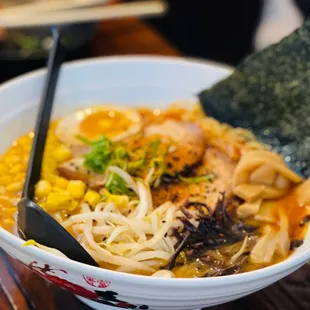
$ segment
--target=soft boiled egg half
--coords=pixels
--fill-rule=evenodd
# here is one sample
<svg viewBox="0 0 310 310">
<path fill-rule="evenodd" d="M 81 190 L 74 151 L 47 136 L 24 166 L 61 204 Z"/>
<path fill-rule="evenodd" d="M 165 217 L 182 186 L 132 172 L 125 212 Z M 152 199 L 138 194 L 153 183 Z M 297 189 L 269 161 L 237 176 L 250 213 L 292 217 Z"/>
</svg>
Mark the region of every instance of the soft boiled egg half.
<svg viewBox="0 0 310 310">
<path fill-rule="evenodd" d="M 66 117 L 60 121 L 56 129 L 56 135 L 61 141 L 71 145 L 82 144 L 82 143 L 77 137 L 79 136 L 84 137 L 92 141 L 97 140 L 100 136 L 104 135 L 113 141 L 119 141 L 137 133 L 142 129 L 142 120 L 139 112 L 126 107 L 107 105 L 101 105 L 80 110 Z"/>
</svg>

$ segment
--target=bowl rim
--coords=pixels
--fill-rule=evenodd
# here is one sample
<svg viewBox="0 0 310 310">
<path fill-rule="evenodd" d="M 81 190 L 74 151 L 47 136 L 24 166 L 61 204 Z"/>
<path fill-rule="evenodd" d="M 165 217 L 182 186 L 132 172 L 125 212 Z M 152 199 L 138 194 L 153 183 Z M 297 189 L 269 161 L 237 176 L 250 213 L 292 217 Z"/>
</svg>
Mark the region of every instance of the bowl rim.
<svg viewBox="0 0 310 310">
<path fill-rule="evenodd" d="M 140 285 L 166 286 L 177 288 L 185 288 L 189 286 L 195 288 L 203 286 L 206 287 L 218 287 L 224 285 L 230 285 L 240 283 L 245 283 L 265 278 L 279 275 L 294 268 L 298 268 L 305 263 L 310 257 L 310 248 L 304 251 L 303 253 L 296 256 L 291 256 L 279 263 L 260 269 L 239 274 L 215 277 L 211 278 L 162 278 L 124 273 L 92 266 L 81 263 L 49 253 L 34 246 L 22 247 L 25 241 L 11 233 L 0 227 L 0 238 L 15 248 L 20 248 L 20 251 L 24 251 L 28 255 L 42 261 L 61 266 L 75 273 L 93 275 L 97 278 L 107 278 L 111 280 L 120 280 L 124 282 Z M 98 63 L 107 64 L 124 62 L 131 63 L 137 62 L 142 63 L 156 62 L 161 63 L 184 65 L 219 69 L 228 74 L 232 72 L 233 68 L 227 65 L 211 61 L 189 58 L 166 56 L 142 55 L 132 55 L 128 56 L 109 56 L 83 59 L 67 62 L 63 65 L 64 69 L 78 69 L 82 67 Z M 46 69 L 42 68 L 22 75 L 8 81 L 0 85 L 0 93 L 8 88 L 17 86 L 27 80 L 45 76 Z"/>
</svg>

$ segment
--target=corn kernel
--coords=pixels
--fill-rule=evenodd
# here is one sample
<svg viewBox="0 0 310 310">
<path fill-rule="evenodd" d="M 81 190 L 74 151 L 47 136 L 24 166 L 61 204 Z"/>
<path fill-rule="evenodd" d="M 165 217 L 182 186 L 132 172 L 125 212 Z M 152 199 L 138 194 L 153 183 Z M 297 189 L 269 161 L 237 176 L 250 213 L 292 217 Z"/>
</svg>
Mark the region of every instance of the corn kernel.
<svg viewBox="0 0 310 310">
<path fill-rule="evenodd" d="M 58 211 L 63 209 L 64 208 L 69 208 L 72 202 L 72 197 L 67 193 L 65 194 L 64 192 L 60 193 L 56 192 L 52 192 L 48 194 L 47 199 L 45 205 L 46 210 L 49 211 Z"/>
<path fill-rule="evenodd" d="M 57 164 L 55 160 L 50 157 L 46 156 L 45 156 L 43 160 L 43 168 L 48 170 L 51 171 L 56 169 L 57 168 Z"/>
<path fill-rule="evenodd" d="M 43 198 L 47 196 L 51 191 L 52 190 L 52 186 L 51 186 L 50 182 L 49 182 L 45 180 L 41 180 L 36 184 L 35 191 L 35 195 L 39 198 Z"/>
<path fill-rule="evenodd" d="M 38 205 L 45 210 L 46 208 L 46 203 L 44 202 L 39 202 Z"/>
<path fill-rule="evenodd" d="M 3 195 L 1 195 L 0 198 L 0 205 L 6 208 L 10 207 L 11 209 L 13 206 L 13 205 L 10 199 L 10 197 Z"/>
<path fill-rule="evenodd" d="M 104 191 L 104 196 L 106 197 L 106 201 L 109 202 L 115 203 L 119 208 L 124 208 L 128 206 L 129 200 L 128 196 L 124 195 L 114 195 L 105 190 Z"/>
<path fill-rule="evenodd" d="M 72 152 L 71 151 L 68 147 L 64 145 L 61 145 L 57 147 L 53 153 L 53 157 L 55 158 L 57 162 L 63 162 L 67 160 L 72 156 Z"/>
<path fill-rule="evenodd" d="M 84 197 L 85 202 L 87 202 L 91 207 L 95 207 L 98 203 L 99 202 L 101 197 L 100 196 L 97 192 L 90 190 L 88 190 Z"/>
<path fill-rule="evenodd" d="M 30 145 L 32 144 L 26 144 L 24 145 L 23 146 L 23 151 L 27 153 L 28 152 L 30 152 L 32 146 Z"/>
<path fill-rule="evenodd" d="M 6 191 L 10 193 L 17 193 L 21 190 L 23 186 L 23 182 L 18 182 L 18 181 L 10 184 L 6 187 Z"/>
<path fill-rule="evenodd" d="M 58 177 L 58 175 L 55 179 L 54 183 L 55 187 L 59 188 L 60 189 L 67 189 L 68 187 L 69 181 L 66 179 L 62 177 Z"/>
<path fill-rule="evenodd" d="M 86 187 L 86 184 L 83 182 L 79 180 L 73 180 L 69 181 L 68 187 L 67 189 L 71 196 L 76 199 L 80 199 L 84 196 Z"/>
<path fill-rule="evenodd" d="M 0 185 L 6 185 L 11 183 L 12 181 L 12 177 L 9 175 L 4 175 L 0 177 Z"/>
<path fill-rule="evenodd" d="M 12 174 L 16 174 L 22 172 L 23 168 L 24 167 L 20 164 L 17 164 L 13 166 L 11 170 L 10 170 Z"/>
<path fill-rule="evenodd" d="M 3 174 L 8 173 L 9 169 L 8 168 L 4 163 L 0 163 L 0 174 Z"/>
<path fill-rule="evenodd" d="M 14 180 L 17 181 L 24 181 L 26 174 L 25 172 L 21 172 L 23 173 L 19 173 L 14 176 Z"/>
<path fill-rule="evenodd" d="M 53 173 L 48 173 L 45 171 L 43 171 L 42 175 L 44 180 L 45 180 L 53 184 L 56 182 L 57 178 L 57 176 L 52 174 Z"/>
<path fill-rule="evenodd" d="M 4 158 L 4 162 L 8 165 L 13 165 L 20 162 L 21 160 L 21 158 L 19 156 L 15 155 L 11 155 L 9 156 L 8 156 Z"/>
<path fill-rule="evenodd" d="M 69 211 L 71 212 L 75 210 L 79 205 L 79 202 L 75 200 L 74 199 L 71 203 L 71 205 L 69 207 Z"/>
<path fill-rule="evenodd" d="M 6 218 L 4 220 L 3 218 L 3 223 L 4 225 L 8 225 L 8 227 L 10 227 L 15 223 L 14 219 Z"/>
<path fill-rule="evenodd" d="M 24 165 L 28 165 L 29 159 L 29 155 L 28 155 L 24 157 L 23 156 L 22 162 Z"/>
</svg>

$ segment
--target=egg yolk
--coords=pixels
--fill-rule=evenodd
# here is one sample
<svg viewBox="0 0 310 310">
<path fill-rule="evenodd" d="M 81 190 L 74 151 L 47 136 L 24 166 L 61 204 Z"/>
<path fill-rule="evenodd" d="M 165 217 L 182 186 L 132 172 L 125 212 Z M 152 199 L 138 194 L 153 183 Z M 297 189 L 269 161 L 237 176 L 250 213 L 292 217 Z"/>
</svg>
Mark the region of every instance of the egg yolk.
<svg viewBox="0 0 310 310">
<path fill-rule="evenodd" d="M 105 111 L 101 110 L 103 111 L 98 111 L 91 114 L 87 116 L 81 121 L 80 126 L 80 130 L 83 135 L 89 138 L 98 138 L 100 135 L 105 134 L 109 136 L 115 136 L 125 131 L 132 125 L 132 121 L 128 118 L 122 113 L 117 111 Z"/>
</svg>

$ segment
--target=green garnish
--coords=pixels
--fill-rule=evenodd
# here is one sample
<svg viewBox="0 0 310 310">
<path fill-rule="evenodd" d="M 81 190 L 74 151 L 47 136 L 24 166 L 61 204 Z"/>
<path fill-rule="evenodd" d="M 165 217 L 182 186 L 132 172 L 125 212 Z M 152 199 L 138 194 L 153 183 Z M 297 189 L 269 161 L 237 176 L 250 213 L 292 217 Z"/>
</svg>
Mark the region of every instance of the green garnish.
<svg viewBox="0 0 310 310">
<path fill-rule="evenodd" d="M 213 181 L 215 179 L 215 175 L 213 174 L 207 174 L 207 175 L 192 177 L 185 177 L 179 176 L 179 178 L 182 182 L 190 184 L 194 183 L 209 182 Z"/>
<path fill-rule="evenodd" d="M 114 153 L 116 159 L 123 160 L 128 158 L 129 156 L 128 152 L 126 151 L 125 147 L 121 146 L 119 146 L 115 148 Z"/>
<path fill-rule="evenodd" d="M 115 166 L 117 166 L 127 171 L 128 161 L 130 159 L 130 155 L 126 150 L 124 146 L 117 146 L 111 153 L 111 164 Z"/>
<path fill-rule="evenodd" d="M 157 154 L 159 147 L 161 143 L 160 139 L 155 139 L 157 140 L 152 141 L 149 146 L 148 149 L 148 151 L 149 155 L 153 157 L 153 156 Z"/>
<path fill-rule="evenodd" d="M 145 159 L 143 156 L 143 158 L 136 160 L 130 161 L 127 166 L 127 172 L 132 175 L 136 175 L 139 171 L 143 170 L 143 169 L 145 165 Z"/>
<path fill-rule="evenodd" d="M 115 166 L 119 167 L 127 172 L 131 175 L 137 177 L 145 177 L 145 172 L 149 169 L 154 168 L 154 172 L 149 184 L 159 184 L 162 176 L 166 170 L 165 158 L 168 152 L 169 146 L 161 144 L 160 138 L 155 140 L 141 148 L 131 152 L 126 150 L 126 145 L 119 143 L 112 143 L 107 137 L 102 136 L 96 141 L 91 141 L 84 137 L 78 136 L 76 137 L 85 144 L 91 147 L 91 152 L 85 155 L 84 165 L 91 170 L 97 173 L 104 173 L 109 166 Z"/>
<path fill-rule="evenodd" d="M 149 168 L 154 168 L 155 170 L 150 183 L 157 187 L 160 183 L 162 175 L 166 172 L 166 161 L 165 159 L 169 149 L 170 145 L 165 145 L 165 149 L 161 148 L 160 149 L 161 143 L 160 139 L 156 139 L 149 145 L 147 155 L 149 164 Z"/>
<path fill-rule="evenodd" d="M 129 196 L 131 193 L 127 186 L 125 181 L 119 175 L 115 173 L 110 173 L 105 187 L 108 192 L 114 195 L 125 195 Z"/>
<path fill-rule="evenodd" d="M 91 169 L 95 172 L 100 173 L 104 173 L 107 168 L 111 163 L 111 161 L 113 158 L 113 152 L 111 142 L 110 140 L 103 136 L 100 139 L 90 144 L 92 147 L 91 152 L 88 154 L 84 155 L 85 160 L 84 163 L 85 166 Z"/>
<path fill-rule="evenodd" d="M 76 135 L 76 138 L 85 144 L 91 146 L 94 142 L 88 139 L 87 138 L 80 135 Z"/>
<path fill-rule="evenodd" d="M 130 158 L 129 154 L 126 150 L 124 146 L 120 145 L 114 144 L 106 137 L 102 136 L 96 141 L 91 141 L 84 137 L 78 136 L 76 137 L 85 144 L 91 146 L 91 152 L 83 156 L 85 159 L 84 164 L 86 167 L 97 173 L 104 173 L 108 167 L 108 166 L 112 165 L 117 166 L 121 168 L 126 170 L 127 166 L 127 163 Z"/>
</svg>

